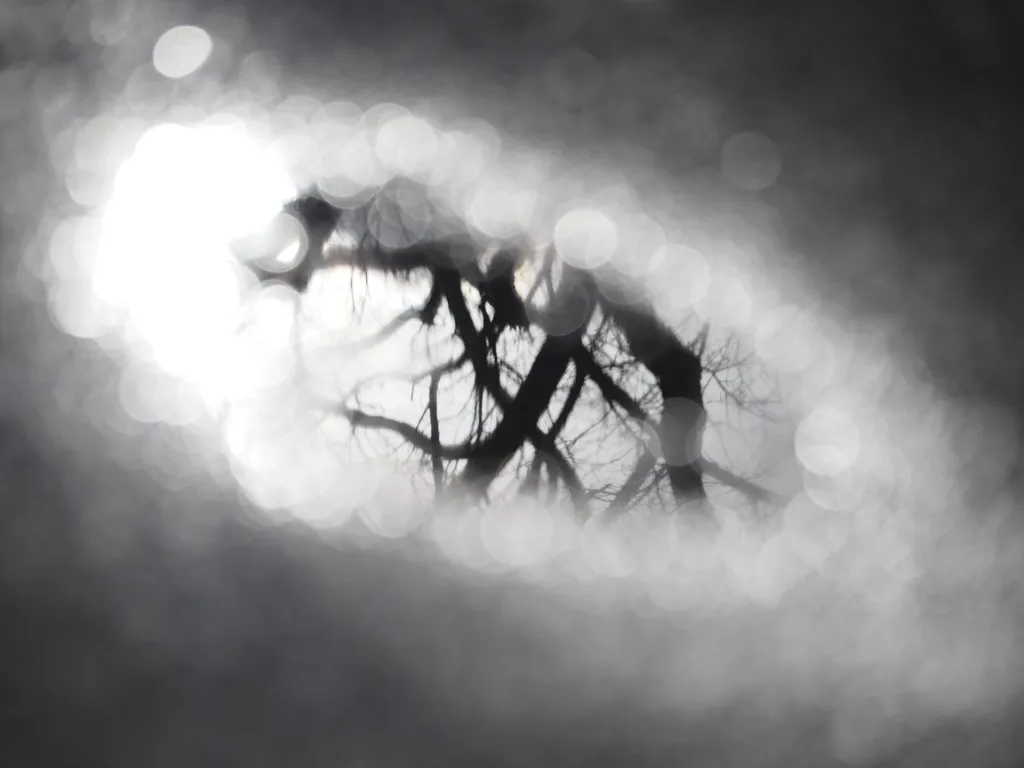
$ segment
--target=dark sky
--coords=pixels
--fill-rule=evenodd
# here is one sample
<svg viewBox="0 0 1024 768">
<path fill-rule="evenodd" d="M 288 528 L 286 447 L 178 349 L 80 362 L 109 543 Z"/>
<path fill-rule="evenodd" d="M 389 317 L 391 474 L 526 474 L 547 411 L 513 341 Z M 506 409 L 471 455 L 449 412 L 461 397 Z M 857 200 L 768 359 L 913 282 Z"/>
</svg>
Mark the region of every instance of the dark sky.
<svg viewBox="0 0 1024 768">
<path fill-rule="evenodd" d="M 114 462 L 109 451 L 144 452 L 156 436 L 145 433 L 103 450 L 73 418 L 38 417 L 40 370 L 86 380 L 112 375 L 111 364 L 49 331 L 8 282 L 3 291 L 0 447 L 0 655 L 0 744 L 16 765 L 102 766 L 763 765 L 836 764 L 815 701 L 787 705 L 780 716 L 761 700 L 685 722 L 647 694 L 659 671 L 643 662 L 657 622 L 569 609 L 548 596 L 463 579 L 378 551 L 336 551 L 302 530 L 263 530 L 237 522 L 237 501 L 229 494 L 193 487 L 171 493 Z M 290 82 L 371 81 L 480 117 L 525 140 L 562 146 L 571 160 L 597 152 L 639 169 L 644 161 L 679 179 L 717 161 L 720 142 L 741 129 L 763 130 L 781 148 L 783 176 L 764 199 L 780 210 L 793 246 L 825 292 L 869 315 L 895 316 L 937 381 L 950 393 L 998 400 L 1016 409 L 1024 366 L 1020 336 L 1021 118 L 1011 85 L 1023 20 L 1012 2 L 687 2 L 376 0 L 310 3 L 253 3 L 245 8 L 253 45 L 276 52 Z M 940 724 L 877 765 L 1014 765 L 1012 709 L 981 722 Z M 568 100 L 551 86 L 552 68 L 567 49 L 583 49 L 597 64 L 603 86 L 590 100 Z M 621 668 L 596 670 L 554 638 L 604 637 L 626 657 Z M 221 522 L 205 547 L 167 541 L 166 533 L 188 508 Z M 98 557 L 88 536 L 99 515 L 129 543 L 115 561 Z M 678 125 L 679 94 L 706 102 L 711 127 Z M 879 239 L 872 258 L 850 256 L 840 244 L 861 236 Z M 569 79 L 582 87 L 596 70 L 570 67 Z M 4 247 L 4 273 L 13 275 L 11 248 Z M 8 217 L 6 243 L 19 242 Z"/>
</svg>

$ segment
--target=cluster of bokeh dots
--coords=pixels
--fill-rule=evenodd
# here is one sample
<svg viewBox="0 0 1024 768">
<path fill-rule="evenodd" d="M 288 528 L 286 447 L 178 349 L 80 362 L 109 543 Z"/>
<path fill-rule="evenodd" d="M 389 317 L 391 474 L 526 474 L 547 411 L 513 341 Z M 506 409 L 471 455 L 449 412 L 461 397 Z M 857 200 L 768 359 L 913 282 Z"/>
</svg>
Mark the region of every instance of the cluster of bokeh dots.
<svg viewBox="0 0 1024 768">
<path fill-rule="evenodd" d="M 60 223 L 49 242 L 50 306 L 56 324 L 73 335 L 128 349 L 118 395 L 123 411 L 141 423 L 166 423 L 206 433 L 219 418 L 233 479 L 271 521 L 286 512 L 328 529 L 354 518 L 379 537 L 394 538 L 425 532 L 455 558 L 493 569 L 537 567 L 565 552 L 584 552 L 585 573 L 623 576 L 651 570 L 660 575 L 709 560 L 738 574 L 744 590 L 775 600 L 805 570 L 820 567 L 863 534 L 880 535 L 868 522 L 898 503 L 911 482 L 907 461 L 898 461 L 890 415 L 875 398 L 892 386 L 892 353 L 882 335 L 847 328 L 850 319 L 811 302 L 808 288 L 764 279 L 775 243 L 690 231 L 673 224 L 672 210 L 653 211 L 621 177 L 595 188 L 546 156 L 509 145 L 494 127 L 480 120 L 442 121 L 391 102 L 361 107 L 353 101 L 281 96 L 273 82 L 281 69 L 267 53 L 242 57 L 239 96 L 227 87 L 210 89 L 211 103 L 171 104 L 165 117 L 147 122 L 122 107 L 78 125 L 66 159 L 68 191 L 95 211 Z M 335 199 L 367 199 L 396 176 L 418 181 L 431 197 L 429 209 L 448 208 L 486 240 L 528 235 L 540 246 L 552 241 L 566 263 L 595 272 L 612 300 L 637 301 L 647 296 L 669 321 L 688 314 L 748 338 L 759 360 L 783 381 L 795 418 L 792 446 L 800 483 L 786 487 L 792 500 L 776 513 L 782 532 L 752 533 L 726 503 L 721 508 L 717 543 L 702 556 L 683 544 L 658 551 L 657 542 L 698 541 L 700 536 L 649 535 L 658 525 L 639 510 L 612 524 L 597 518 L 582 527 L 514 505 L 457 518 L 422 513 L 419 478 L 397 483 L 386 464 L 354 459 L 342 449 L 353 437 L 343 423 L 321 424 L 307 414 L 309 404 L 288 391 L 295 386 L 292 296 L 282 285 L 257 290 L 251 275 L 231 258 L 224 244 L 265 224 L 300 184 L 313 182 Z M 216 59 L 219 40 L 196 25 L 170 28 L 156 40 L 148 68 L 164 79 L 202 82 L 203 68 Z M 767 136 L 744 131 L 723 143 L 720 174 L 742 194 L 768 189 L 781 174 L 780 154 Z M 396 200 L 404 214 L 401 238 L 435 235 L 411 197 Z M 1014 437 L 1002 429 L 1002 455 L 1014 455 Z M 137 106 L 137 93 L 127 93 L 127 106 Z"/>
<path fill-rule="evenodd" d="M 759 360 L 783 381 L 796 418 L 792 449 L 803 477 L 784 519 L 808 519 L 808 504 L 839 533 L 865 504 L 886 503 L 906 480 L 887 457 L 892 435 L 876 425 L 883 419 L 867 387 L 891 385 L 886 349 L 867 347 L 824 308 L 806 309 L 810 294 L 805 286 L 768 285 L 763 273 L 771 265 L 758 249 L 776 251 L 780 244 L 683 230 L 672 223 L 672 210 L 652 212 L 621 177 L 602 187 L 591 187 L 544 155 L 505 145 L 498 130 L 481 120 L 441 121 L 388 101 L 363 108 L 352 101 L 279 96 L 272 82 L 280 70 L 268 54 L 244 56 L 238 69 L 242 97 L 227 88 L 211 89 L 212 103 L 172 104 L 165 119 L 147 123 L 120 108 L 78 126 L 68 158 L 68 187 L 73 197 L 84 176 L 104 193 L 91 213 L 64 221 L 50 240 L 51 308 L 55 322 L 69 334 L 111 345 L 112 336 L 130 351 L 120 386 L 121 405 L 134 419 L 197 427 L 234 407 L 224 438 L 236 479 L 255 503 L 269 511 L 287 508 L 330 527 L 360 508 L 370 528 L 384 536 L 405 535 L 425 522 L 420 515 L 397 511 L 419 492 L 412 487 L 389 502 L 381 494 L 386 473 L 347 468 L 338 458 L 338 445 L 352 438 L 342 426 L 325 438 L 311 420 L 297 417 L 303 406 L 281 407 L 297 371 L 292 354 L 295 297 L 282 285 L 259 289 L 225 247 L 232 238 L 258 230 L 302 184 L 313 182 L 333 200 L 367 200 L 396 176 L 417 181 L 431 200 L 413 195 L 394 200 L 403 211 L 402 227 L 374 232 L 381 240 L 435 236 L 423 210 L 450 209 L 485 241 L 528 235 L 539 248 L 551 242 L 567 264 L 596 272 L 603 290 L 615 301 L 649 300 L 669 320 L 690 315 L 748 339 Z M 203 67 L 216 58 L 218 39 L 198 26 L 178 26 L 158 36 L 148 67 L 165 79 L 202 82 Z M 724 142 L 720 172 L 740 193 L 769 189 L 781 172 L 780 155 L 769 137 L 746 131 Z M 510 529 L 508 546 L 484 547 L 498 563 L 543 559 L 544 545 L 520 545 Z M 484 542 L 505 529 L 484 517 Z M 236 333 L 242 316 L 248 333 Z M 537 523 L 540 538 L 550 525 Z"/>
</svg>

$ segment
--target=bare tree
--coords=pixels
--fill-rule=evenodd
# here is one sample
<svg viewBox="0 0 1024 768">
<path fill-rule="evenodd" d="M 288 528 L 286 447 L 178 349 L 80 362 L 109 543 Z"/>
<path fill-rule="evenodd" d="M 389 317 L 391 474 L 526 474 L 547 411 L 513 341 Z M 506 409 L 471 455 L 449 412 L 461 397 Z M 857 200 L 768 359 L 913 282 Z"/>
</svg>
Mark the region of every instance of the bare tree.
<svg viewBox="0 0 1024 768">
<path fill-rule="evenodd" d="M 435 494 L 474 503 L 488 499 L 499 477 L 512 479 L 516 493 L 564 495 L 582 516 L 599 509 L 622 510 L 644 497 L 660 497 L 667 508 L 706 509 L 708 480 L 730 486 L 755 502 L 772 502 L 772 492 L 704 457 L 702 443 L 707 416 L 705 393 L 711 384 L 729 406 L 756 412 L 763 404 L 743 377 L 749 361 L 729 339 L 709 344 L 711 329 L 702 323 L 688 339 L 662 319 L 638 283 L 608 269 L 592 270 L 571 266 L 552 244 L 539 248 L 526 238 L 486 238 L 445 210 L 420 187 L 406 179 L 395 179 L 359 201 L 331 199 L 317 191 L 305 192 L 286 207 L 286 213 L 299 221 L 305 234 L 302 250 L 290 261 L 258 259 L 252 265 L 261 282 L 280 281 L 301 294 L 310 290 L 319 275 L 340 267 L 354 279 L 382 276 L 419 289 L 418 299 L 349 349 L 368 350 L 412 326 L 426 336 L 431 364 L 423 370 L 367 375 L 327 405 L 357 433 L 385 433 L 430 469 Z M 420 411 L 417 422 L 363 404 L 365 391 L 383 379 L 409 386 Z M 454 393 L 455 407 L 441 407 L 441 392 Z M 259 247 L 276 253 L 285 243 L 271 244 L 264 236 Z"/>
</svg>

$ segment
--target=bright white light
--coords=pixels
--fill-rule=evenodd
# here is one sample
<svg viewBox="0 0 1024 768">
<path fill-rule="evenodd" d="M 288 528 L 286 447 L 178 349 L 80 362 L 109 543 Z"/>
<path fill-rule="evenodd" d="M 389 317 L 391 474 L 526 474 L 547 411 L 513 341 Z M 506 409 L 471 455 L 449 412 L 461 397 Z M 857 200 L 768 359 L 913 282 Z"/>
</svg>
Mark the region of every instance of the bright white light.
<svg viewBox="0 0 1024 768">
<path fill-rule="evenodd" d="M 274 157 L 260 150 L 241 125 L 190 127 L 164 123 L 147 131 L 115 177 L 113 196 L 103 212 L 98 258 L 92 288 L 109 305 L 123 311 L 135 348 L 170 373 L 193 381 L 207 377 L 212 364 L 223 356 L 223 345 L 233 334 L 247 275 L 234 261 L 227 244 L 234 238 L 252 233 L 266 223 L 295 190 Z"/>
<path fill-rule="evenodd" d="M 190 75 L 201 67 L 212 53 L 213 42 L 209 34 L 203 29 L 193 26 L 178 26 L 167 31 L 158 39 L 153 51 L 153 63 L 158 72 L 167 78 L 176 79 Z"/>
<path fill-rule="evenodd" d="M 301 508 L 323 499 L 332 489 L 341 468 L 335 456 L 308 432 L 308 425 L 299 420 L 298 424 L 287 424 L 269 414 L 242 414 L 229 424 L 226 437 L 232 468 L 238 481 L 251 500 L 265 510 L 281 510 Z M 323 513 L 321 508 L 316 516 L 322 519 Z"/>
</svg>

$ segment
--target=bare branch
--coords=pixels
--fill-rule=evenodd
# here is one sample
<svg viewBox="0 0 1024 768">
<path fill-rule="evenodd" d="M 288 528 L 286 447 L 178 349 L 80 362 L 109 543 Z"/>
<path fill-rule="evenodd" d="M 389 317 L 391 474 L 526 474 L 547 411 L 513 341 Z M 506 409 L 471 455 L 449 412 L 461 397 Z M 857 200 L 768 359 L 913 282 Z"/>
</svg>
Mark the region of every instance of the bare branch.
<svg viewBox="0 0 1024 768">
<path fill-rule="evenodd" d="M 387 417 L 367 413 L 361 410 L 342 405 L 335 412 L 347 419 L 354 430 L 361 428 L 389 431 L 400 436 L 414 447 L 429 455 L 436 451 L 436 455 L 444 459 L 467 459 L 471 454 L 471 446 L 467 444 L 452 446 L 434 445 L 432 439 L 408 423 Z"/>
<path fill-rule="evenodd" d="M 419 317 L 421 310 L 411 308 L 404 311 L 390 321 L 379 330 L 365 338 L 343 345 L 342 350 L 348 352 L 356 352 L 365 350 L 372 346 L 383 342 L 394 335 L 405 324 Z"/>
<path fill-rule="evenodd" d="M 442 286 L 459 335 L 466 345 L 479 381 L 504 412 L 504 417 L 494 431 L 475 447 L 474 454 L 464 472 L 462 480 L 475 493 L 485 488 L 527 438 L 539 450 L 549 455 L 556 464 L 577 506 L 585 507 L 585 492 L 575 471 L 558 449 L 551 437 L 540 432 L 537 425 L 568 365 L 572 351 L 582 335 L 582 329 L 569 338 L 551 337 L 545 340 L 514 399 L 501 386 L 498 371 L 487 361 L 487 350 L 475 327 L 457 282 L 450 281 Z"/>
<path fill-rule="evenodd" d="M 592 354 L 586 348 L 581 346 L 575 351 L 574 360 L 581 369 L 597 386 L 607 401 L 618 405 L 631 417 L 643 423 L 648 422 L 648 415 L 640 405 L 613 380 L 601 366 L 597 364 Z"/>
<path fill-rule="evenodd" d="M 523 301 L 524 305 L 530 306 L 533 299 L 542 282 L 547 281 L 550 288 L 551 273 L 554 260 L 554 246 L 549 246 L 546 250 L 542 267 L 536 276 L 533 283 Z M 553 287 L 551 291 L 553 295 Z"/>
<path fill-rule="evenodd" d="M 431 375 L 430 382 L 428 407 L 430 416 L 430 433 L 432 467 L 435 490 L 438 494 L 442 490 L 444 474 L 442 459 L 438 410 L 438 388 L 441 377 L 440 373 L 436 372 Z"/>
<path fill-rule="evenodd" d="M 709 323 L 705 322 L 702 326 L 697 336 L 691 346 L 693 345 L 695 353 L 699 359 L 704 360 L 706 350 L 709 331 Z"/>
<path fill-rule="evenodd" d="M 519 493 L 533 495 L 538 491 L 539 485 L 541 467 L 543 463 L 543 455 L 536 451 L 528 469 L 526 478 L 520 486 Z"/>
<path fill-rule="evenodd" d="M 645 449 L 625 482 L 613 499 L 611 505 L 613 510 L 624 510 L 639 492 L 644 481 L 656 466 L 657 460 L 649 449 Z"/>
<path fill-rule="evenodd" d="M 341 400 L 346 401 L 357 394 L 361 390 L 372 382 L 385 379 L 408 383 L 415 385 L 422 381 L 435 375 L 441 375 L 453 373 L 457 371 L 468 362 L 468 355 L 464 353 L 458 357 L 424 370 L 409 372 L 402 370 L 394 370 L 378 372 L 364 378 L 355 383 Z"/>
<path fill-rule="evenodd" d="M 754 501 L 767 503 L 777 506 L 782 506 L 786 502 L 783 496 L 735 474 L 724 467 L 706 458 L 701 458 L 699 461 L 703 472 L 714 479 L 739 491 Z"/>
<path fill-rule="evenodd" d="M 553 439 L 557 437 L 563 430 L 572 412 L 576 406 L 582 393 L 586 377 L 577 364 L 575 378 L 564 405 L 548 434 Z"/>
<path fill-rule="evenodd" d="M 497 256 L 485 271 L 485 249 L 463 228 L 450 237 L 428 238 L 407 247 L 389 248 L 377 241 L 369 222 L 356 222 L 358 246 L 324 256 L 323 244 L 342 219 L 367 213 L 373 208 L 343 213 L 314 195 L 300 201 L 295 210 L 315 228 L 314 246 L 293 279 L 298 290 L 304 289 L 313 270 L 342 263 L 365 275 L 372 271 L 407 277 L 415 273 L 431 277 L 430 292 L 423 307 L 407 309 L 375 333 L 346 347 L 357 351 L 391 338 L 408 322 L 419 319 L 425 332 L 445 302 L 465 351 L 458 358 L 420 373 L 395 372 L 394 376 L 415 384 L 429 377 L 428 403 L 420 422 L 429 419 L 429 434 L 410 424 L 344 405 L 338 410 L 354 427 L 394 433 L 431 460 L 435 489 L 440 491 L 445 479 L 445 462 L 467 461 L 457 483 L 479 499 L 495 477 L 531 442 L 537 452 L 526 480 L 536 483 L 545 464 L 552 484 L 562 479 L 578 507 L 587 499 L 573 463 L 574 447 L 594 426 L 569 441 L 561 435 L 582 397 L 589 404 L 586 379 L 593 381 L 614 419 L 654 425 L 666 450 L 699 437 L 705 416 L 704 379 L 720 386 L 727 405 L 750 410 L 758 405 L 740 367 L 746 363 L 732 343 L 709 350 L 709 326 L 705 323 L 688 344 L 658 317 L 650 302 L 616 303 L 598 294 L 593 276 L 560 262 L 551 246 L 523 300 Z M 626 506 L 653 480 L 660 493 L 659 477 L 666 476 L 677 498 L 705 500 L 704 473 L 760 501 L 778 500 L 777 495 L 701 457 L 662 467 L 646 443 L 632 471 L 613 499 L 616 506 Z M 438 400 L 442 377 L 470 362 L 476 386 L 469 436 L 463 445 L 442 445 Z M 507 365 L 504 328 L 529 326 L 527 306 L 534 326 L 547 334 L 524 374 Z M 574 333 L 558 336 L 546 319 L 565 311 L 569 295 L 583 289 L 589 303 L 587 320 Z M 674 429 L 668 413 L 657 423 L 647 413 L 658 408 L 659 402 L 681 397 L 700 408 Z M 539 426 L 556 392 L 564 391 L 565 372 L 572 361 L 576 373 L 562 408 L 546 435 Z M 475 286 L 481 297 L 480 310 L 462 293 L 467 286 Z M 534 311 L 535 294 L 545 286 L 543 317 Z M 593 329 L 596 311 L 601 322 Z"/>
</svg>

